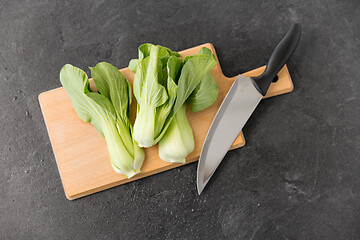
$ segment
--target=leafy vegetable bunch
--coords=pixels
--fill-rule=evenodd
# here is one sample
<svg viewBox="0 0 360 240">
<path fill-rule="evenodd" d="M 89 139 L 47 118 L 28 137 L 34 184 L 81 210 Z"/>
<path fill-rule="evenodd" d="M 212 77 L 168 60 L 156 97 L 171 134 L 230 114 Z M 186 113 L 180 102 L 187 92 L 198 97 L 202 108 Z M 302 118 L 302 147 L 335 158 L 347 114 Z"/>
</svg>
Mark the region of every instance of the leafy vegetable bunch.
<svg viewBox="0 0 360 240">
<path fill-rule="evenodd" d="M 68 64 L 63 67 L 60 72 L 60 80 L 72 102 L 75 110 L 78 115 L 83 121 L 92 123 L 95 127 L 105 138 L 109 153 L 111 164 L 115 171 L 129 178 L 140 172 L 141 167 L 145 157 L 143 149 L 141 149 L 132 137 L 132 127 L 129 120 L 129 113 L 132 96 L 131 88 L 129 83 L 122 75 L 117 68 L 108 63 L 102 62 L 91 68 L 91 74 L 95 83 L 98 92 L 94 92 L 90 88 L 88 77 L 86 73 L 80 69 Z"/>
<path fill-rule="evenodd" d="M 129 115 L 132 96 L 131 86 L 116 67 L 104 62 L 97 64 L 94 68 L 90 68 L 92 77 L 97 88 L 97 92 L 91 90 L 88 77 L 84 71 L 69 64 L 65 65 L 60 72 L 60 80 L 72 102 L 76 112 L 83 121 L 92 123 L 95 127 L 105 138 L 109 153 L 111 163 L 115 171 L 130 178 L 139 172 L 145 157 L 144 152 L 140 147 L 150 147 L 158 143 L 160 158 L 165 161 L 183 163 L 187 155 L 194 150 L 194 139 L 192 130 L 187 118 L 186 103 L 189 103 L 191 112 L 200 111 L 208 107 L 216 100 L 218 93 L 218 85 L 209 72 L 217 64 L 215 57 L 209 49 L 203 47 L 198 55 L 188 56 L 183 60 L 178 53 L 162 46 L 150 44 L 144 44 L 139 47 L 138 58 L 130 61 L 129 68 L 135 75 L 133 85 L 133 90 L 137 103 L 137 113 L 133 130 L 129 119 Z"/>
<path fill-rule="evenodd" d="M 214 56 L 210 50 L 204 47 L 200 51 L 198 55 L 188 56 L 183 61 L 177 52 L 174 52 L 167 48 L 158 45 L 148 44 L 144 44 L 139 47 L 138 54 L 138 59 L 130 60 L 129 69 L 135 73 L 133 88 L 137 103 L 137 115 L 134 126 L 133 138 L 143 147 L 150 147 L 159 142 L 159 154 L 161 159 L 168 162 L 185 162 L 185 157 L 194 150 L 194 142 L 193 133 L 186 114 L 186 102 L 189 102 L 191 111 L 196 112 L 204 109 L 211 105 L 216 99 L 218 94 L 218 85 L 209 72 L 217 63 Z"/>
</svg>

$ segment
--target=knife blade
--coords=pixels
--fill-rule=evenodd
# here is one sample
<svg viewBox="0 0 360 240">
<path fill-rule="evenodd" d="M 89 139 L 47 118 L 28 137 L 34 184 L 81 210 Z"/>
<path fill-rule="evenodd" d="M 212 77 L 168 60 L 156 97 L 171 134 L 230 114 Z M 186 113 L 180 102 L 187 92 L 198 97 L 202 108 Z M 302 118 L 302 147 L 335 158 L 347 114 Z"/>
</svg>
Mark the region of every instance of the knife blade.
<svg viewBox="0 0 360 240">
<path fill-rule="evenodd" d="M 264 73 L 257 77 L 250 78 L 239 75 L 234 82 L 217 112 L 206 136 L 200 156 L 198 164 L 197 175 L 197 187 L 199 196 L 221 162 L 223 158 L 257 106 L 267 91 L 271 83 L 285 63 L 295 50 L 300 39 L 301 33 L 301 26 L 293 23 L 289 30 L 273 51 L 270 57 Z"/>
</svg>

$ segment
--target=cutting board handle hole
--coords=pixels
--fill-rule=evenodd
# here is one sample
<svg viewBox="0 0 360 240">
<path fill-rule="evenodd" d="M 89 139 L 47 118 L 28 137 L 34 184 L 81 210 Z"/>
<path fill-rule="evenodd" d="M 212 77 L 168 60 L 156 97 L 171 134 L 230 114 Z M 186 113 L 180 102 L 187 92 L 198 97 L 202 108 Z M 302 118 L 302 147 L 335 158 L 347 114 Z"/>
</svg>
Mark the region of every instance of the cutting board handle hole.
<svg viewBox="0 0 360 240">
<path fill-rule="evenodd" d="M 274 79 L 273 78 L 272 82 L 275 83 L 277 82 L 279 78 L 277 74 Z"/>
</svg>

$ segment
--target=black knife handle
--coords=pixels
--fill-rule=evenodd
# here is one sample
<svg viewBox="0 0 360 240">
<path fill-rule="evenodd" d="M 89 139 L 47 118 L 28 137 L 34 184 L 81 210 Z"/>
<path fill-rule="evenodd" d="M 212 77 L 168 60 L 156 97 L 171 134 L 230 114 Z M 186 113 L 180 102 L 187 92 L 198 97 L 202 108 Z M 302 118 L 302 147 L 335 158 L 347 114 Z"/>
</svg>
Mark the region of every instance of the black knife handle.
<svg viewBox="0 0 360 240">
<path fill-rule="evenodd" d="M 269 59 L 265 70 L 260 76 L 256 77 L 252 77 L 257 86 L 260 93 L 264 96 L 266 93 L 271 83 L 289 58 L 292 55 L 296 48 L 300 39 L 301 33 L 301 26 L 298 24 L 292 24 L 292 25 L 281 41 L 278 44 L 273 51 Z"/>
</svg>

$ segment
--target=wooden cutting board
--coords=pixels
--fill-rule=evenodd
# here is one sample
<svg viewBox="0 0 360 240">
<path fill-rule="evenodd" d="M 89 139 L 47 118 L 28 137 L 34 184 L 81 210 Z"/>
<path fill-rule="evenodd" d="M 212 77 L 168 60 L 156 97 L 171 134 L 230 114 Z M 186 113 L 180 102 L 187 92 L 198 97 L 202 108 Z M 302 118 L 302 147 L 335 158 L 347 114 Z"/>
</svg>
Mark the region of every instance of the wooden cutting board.
<svg viewBox="0 0 360 240">
<path fill-rule="evenodd" d="M 39 101 L 52 146 L 66 196 L 70 200 L 75 199 L 132 181 L 174 168 L 184 164 L 171 164 L 163 161 L 159 158 L 157 146 L 152 147 L 145 150 L 145 160 L 140 173 L 132 178 L 128 179 L 121 175 L 115 173 L 111 166 L 105 141 L 104 139 L 90 123 L 85 123 L 78 117 L 63 87 L 40 93 Z M 210 72 L 219 85 L 219 93 L 216 102 L 208 108 L 202 111 L 194 113 L 188 110 L 188 118 L 193 130 L 195 141 L 195 149 L 187 158 L 186 164 L 198 160 L 205 137 L 213 119 L 221 103 L 236 77 L 228 78 L 223 75 L 219 62 Z M 278 82 L 272 83 L 265 98 L 290 92 L 294 88 L 287 68 L 285 65 L 278 75 Z M 198 53 L 202 47 L 207 47 L 216 55 L 214 46 L 208 43 L 195 47 L 180 52 L 181 57 Z M 231 149 L 239 148 L 245 145 L 245 139 L 241 132 L 238 137 L 232 145 Z M 134 75 L 127 67 L 120 70 L 132 85 Z M 258 76 L 264 71 L 265 66 L 259 68 L 243 74 L 245 76 Z M 134 97 L 130 115 L 133 123 L 136 110 L 136 102 Z"/>
</svg>

